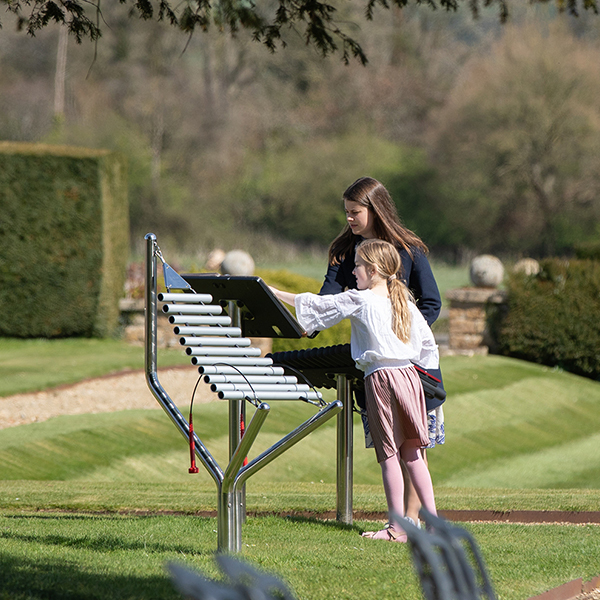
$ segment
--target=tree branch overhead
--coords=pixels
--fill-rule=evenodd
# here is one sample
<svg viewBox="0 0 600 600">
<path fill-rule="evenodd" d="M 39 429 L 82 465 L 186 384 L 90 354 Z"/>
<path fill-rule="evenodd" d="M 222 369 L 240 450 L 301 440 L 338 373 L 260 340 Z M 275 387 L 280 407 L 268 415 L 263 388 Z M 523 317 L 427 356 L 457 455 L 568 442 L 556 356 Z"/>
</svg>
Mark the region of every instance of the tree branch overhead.
<svg viewBox="0 0 600 600">
<path fill-rule="evenodd" d="M 276 0 L 268 11 L 251 0 L 186 0 L 182 3 L 163 0 L 154 3 L 149 0 L 118 0 L 122 4 L 130 6 L 131 14 L 145 20 L 165 21 L 185 33 L 192 34 L 198 28 L 205 32 L 212 26 L 225 33 L 232 35 L 241 30 L 248 30 L 255 41 L 263 44 L 272 52 L 286 45 L 282 35 L 284 30 L 297 30 L 308 46 L 312 46 L 323 56 L 341 53 L 342 60 L 347 63 L 354 57 L 365 65 L 367 58 L 359 42 L 350 35 L 338 21 L 338 8 L 333 4 L 319 0 Z M 52 22 L 64 25 L 77 42 L 98 40 L 102 34 L 100 0 L 0 0 L 16 18 L 16 27 L 33 36 Z M 364 15 L 366 19 L 372 19 L 376 9 L 389 9 L 392 5 L 402 8 L 412 5 L 423 5 L 435 10 L 457 11 L 464 7 L 476 19 L 483 8 L 492 7 L 497 8 L 499 21 L 506 22 L 510 17 L 510 6 L 508 0 L 470 0 L 462 3 L 458 0 L 366 0 Z M 532 2 L 546 3 L 554 1 L 558 10 L 576 16 L 583 10 L 598 13 L 597 0 L 532 0 Z"/>
</svg>

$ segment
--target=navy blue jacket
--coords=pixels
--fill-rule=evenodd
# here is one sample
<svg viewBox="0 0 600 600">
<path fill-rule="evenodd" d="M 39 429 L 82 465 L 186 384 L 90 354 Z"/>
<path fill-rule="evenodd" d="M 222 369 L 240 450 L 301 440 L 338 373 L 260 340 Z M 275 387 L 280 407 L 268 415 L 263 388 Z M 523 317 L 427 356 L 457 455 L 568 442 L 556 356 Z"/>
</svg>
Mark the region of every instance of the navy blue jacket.
<svg viewBox="0 0 600 600">
<path fill-rule="evenodd" d="M 421 252 L 413 249 L 413 258 L 405 249 L 399 249 L 402 262 L 402 275 L 404 282 L 412 293 L 419 309 L 430 327 L 438 317 L 441 309 L 441 297 L 427 257 Z M 347 289 L 357 289 L 356 279 L 352 273 L 354 266 L 354 253 L 345 257 L 342 262 L 337 265 L 329 265 L 322 288 L 318 295 L 327 295 L 340 293 Z"/>
</svg>

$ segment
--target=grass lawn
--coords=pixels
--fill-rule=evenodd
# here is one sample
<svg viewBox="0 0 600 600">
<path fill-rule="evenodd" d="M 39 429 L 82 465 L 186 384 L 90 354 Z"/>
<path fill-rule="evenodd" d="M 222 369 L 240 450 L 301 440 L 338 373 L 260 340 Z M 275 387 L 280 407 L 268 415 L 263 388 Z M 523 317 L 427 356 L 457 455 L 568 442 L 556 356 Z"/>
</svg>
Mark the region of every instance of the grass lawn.
<svg viewBox="0 0 600 600">
<path fill-rule="evenodd" d="M 445 406 L 447 444 L 429 452 L 430 467 L 436 488 L 600 489 L 600 454 L 596 451 L 600 430 L 600 383 L 537 365 L 497 356 L 483 357 L 448 357 L 443 359 L 442 366 L 449 399 Z M 96 415 L 63 416 L 48 421 L 0 431 L 0 479 L 126 481 L 181 481 L 187 478 L 187 447 L 160 409 Z M 253 477 L 256 482 L 335 482 L 335 420 L 332 420 Z M 225 464 L 228 450 L 227 404 L 215 402 L 195 407 L 195 429 L 220 464 Z M 262 452 L 313 412 L 312 407 L 296 403 L 275 403 L 252 453 Z M 372 452 L 363 448 L 361 424 L 355 419 L 355 484 L 380 486 L 380 474 Z M 188 407 L 182 405 L 181 410 L 186 415 Z"/>
<path fill-rule="evenodd" d="M 84 338 L 73 338 L 52 340 L 44 339 L 28 339 L 0 338 L 0 397 L 21 393 L 36 391 L 63 384 L 75 383 L 84 379 L 129 369 L 140 369 L 144 367 L 144 349 L 126 343 L 120 340 Z M 189 358 L 179 350 L 161 350 L 159 367 L 181 364 L 189 365 Z"/>
<path fill-rule="evenodd" d="M 600 383 L 547 367 L 497 356 L 482 357 L 446 357 L 441 364 L 449 399 L 445 406 L 448 436 L 445 447 L 429 453 L 432 474 L 438 485 L 453 487 L 552 488 L 600 489 L 600 454 L 597 450 L 600 433 Z"/>
<path fill-rule="evenodd" d="M 112 598 L 119 599 L 178 598 L 165 574 L 165 564 L 173 560 L 212 578 L 217 575 L 214 559 L 216 519 L 195 517 L 26 513 L 4 512 L 0 517 L 0 582 L 0 598 Z M 413 571 L 409 548 L 404 545 L 361 539 L 359 532 L 375 524 L 362 522 L 350 527 L 313 519 L 265 517 L 249 518 L 245 527 L 241 557 L 255 566 L 276 574 L 286 581 L 299 599 L 321 598 L 348 599 L 397 598 L 410 600 L 420 598 L 420 589 Z M 523 599 L 578 577 L 590 578 L 598 572 L 597 557 L 600 551 L 598 527 L 588 526 L 490 524 L 469 524 L 465 526 L 474 534 L 485 558 L 499 598 L 506 600 Z"/>
<path fill-rule="evenodd" d="M 197 516 L 198 511 L 216 510 L 216 487 L 204 470 L 193 476 L 187 473 L 189 454 L 185 443 L 161 409 L 62 417 L 0 431 L 0 598 L 177 598 L 164 571 L 165 561 L 176 560 L 215 577 L 216 519 Z M 449 399 L 445 406 L 448 443 L 428 453 L 439 509 L 548 510 L 600 511 L 600 456 L 596 449 L 600 430 L 600 383 L 509 358 L 491 357 L 445 357 L 442 364 Z M 335 509 L 335 423 L 333 419 L 250 479 L 247 486 L 247 507 L 263 516 L 248 518 L 243 530 L 243 558 L 286 579 L 299 599 L 328 598 L 420 598 L 408 547 L 362 539 L 358 533 L 375 525 L 360 520 L 349 528 L 330 521 L 265 515 L 311 510 L 317 513 Z M 524 525 L 500 523 L 476 523 L 464 525 L 477 537 L 500 599 L 522 600 L 575 578 L 599 576 L 600 527 L 588 525 Z M 355 419 L 354 509 L 384 512 L 385 504 L 380 473 L 372 452 L 362 447 L 362 428 Z M 195 430 L 222 467 L 227 455 L 227 405 L 221 401 L 194 407 Z M 252 453 L 258 453 L 280 438 L 314 410 L 298 403 L 275 403 Z M 75 378 L 87 361 L 69 358 L 65 340 L 53 343 L 55 356 L 63 352 Z M 97 363 L 113 368 L 107 356 L 120 351 L 118 344 L 96 346 Z M 177 517 L 160 511 L 178 511 Z"/>
<path fill-rule="evenodd" d="M 484 357 L 446 357 L 442 364 L 449 401 L 444 405 L 448 436 L 446 444 L 429 452 L 430 467 L 436 488 L 600 489 L 600 453 L 595 451 L 600 433 L 600 383 L 521 361 L 494 356 Z M 175 429 L 160 410 L 67 416 L 0 432 L 0 479 L 128 481 L 181 481 L 187 479 L 187 448 Z M 253 478 L 259 482 L 335 482 L 335 419 L 330 421 Z M 228 453 L 227 405 L 221 401 L 195 407 L 195 429 L 222 466 Z M 297 403 L 275 403 L 252 453 L 262 452 L 313 412 L 312 407 Z M 372 452 L 363 448 L 361 424 L 355 418 L 354 479 L 357 485 L 380 485 L 380 474 Z M 187 414 L 188 406 L 181 406 L 182 413 Z M 211 481 L 204 472 L 201 477 Z"/>
</svg>

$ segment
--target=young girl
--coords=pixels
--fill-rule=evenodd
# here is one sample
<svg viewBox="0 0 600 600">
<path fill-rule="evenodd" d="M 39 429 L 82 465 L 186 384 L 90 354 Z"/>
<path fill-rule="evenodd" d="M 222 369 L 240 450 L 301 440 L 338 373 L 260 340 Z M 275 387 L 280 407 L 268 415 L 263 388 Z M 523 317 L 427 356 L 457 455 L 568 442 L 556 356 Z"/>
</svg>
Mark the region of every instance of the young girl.
<svg viewBox="0 0 600 600">
<path fill-rule="evenodd" d="M 426 368 L 437 368 L 439 361 L 438 350 L 433 336 L 424 318 L 409 297 L 407 287 L 395 276 L 401 269 L 400 255 L 392 244 L 378 239 L 366 239 L 356 247 L 354 274 L 358 289 L 325 296 L 306 293 L 296 295 L 271 288 L 276 296 L 284 302 L 295 305 L 297 318 L 308 334 L 330 327 L 348 317 L 351 321 L 351 352 L 358 368 L 365 371 L 366 407 L 377 459 L 380 463 L 390 519 L 389 527 L 376 532 L 366 532 L 362 536 L 377 539 L 405 542 L 407 538 L 402 529 L 400 517 L 404 516 L 404 485 L 400 460 L 405 462 L 422 505 L 431 513 L 437 515 L 431 478 L 420 449 L 429 443 L 424 392 L 418 375 L 411 360 Z"/>
</svg>

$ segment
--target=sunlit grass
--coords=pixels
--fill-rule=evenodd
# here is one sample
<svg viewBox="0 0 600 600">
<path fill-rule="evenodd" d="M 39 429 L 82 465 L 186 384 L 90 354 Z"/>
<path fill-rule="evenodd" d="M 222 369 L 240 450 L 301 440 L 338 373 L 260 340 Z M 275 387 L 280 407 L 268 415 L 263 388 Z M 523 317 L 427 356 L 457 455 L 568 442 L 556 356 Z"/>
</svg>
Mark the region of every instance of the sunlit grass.
<svg viewBox="0 0 600 600">
<path fill-rule="evenodd" d="M 198 476 L 187 473 L 189 453 L 186 443 L 161 410 L 140 410 L 98 414 L 65 416 L 0 431 L 0 599 L 77 598 L 178 598 L 165 573 L 164 564 L 174 559 L 213 578 L 218 573 L 212 556 L 216 548 L 217 519 L 198 516 L 216 511 L 217 487 L 202 467 Z M 600 459 L 596 450 L 600 433 L 600 383 L 518 360 L 490 357 L 445 357 L 442 364 L 448 396 L 445 407 L 448 442 L 428 453 L 439 510 L 533 510 L 600 511 Z M 285 579 L 299 599 L 419 598 L 421 593 L 413 571 L 409 547 L 362 539 L 359 532 L 381 525 L 358 520 L 350 527 L 301 515 L 309 511 L 317 517 L 335 510 L 335 420 L 330 421 L 248 480 L 246 498 L 249 515 L 242 532 L 242 558 Z M 600 552 L 600 526 L 588 525 L 524 525 L 501 523 L 476 523 L 464 525 L 474 534 L 484 556 L 496 590 L 501 600 L 522 600 L 578 577 L 588 580 L 599 574 L 597 558 Z M 380 472 L 372 451 L 363 448 L 362 427 L 356 418 L 354 432 L 354 510 L 386 513 Z M 194 420 L 199 436 L 223 467 L 228 460 L 227 403 L 215 402 L 195 406 Z M 274 403 L 250 456 L 268 447 L 312 413 L 315 408 L 300 403 Z M 61 342 L 54 346 L 55 354 L 86 348 Z M 86 361 L 72 356 L 72 374 L 80 373 Z M 99 345 L 95 352 L 101 354 L 119 346 Z M 111 368 L 110 359 L 98 361 Z"/>
<path fill-rule="evenodd" d="M 36 391 L 63 384 L 75 383 L 84 379 L 101 376 L 110 373 L 133 369 L 140 369 L 144 367 L 144 348 L 128 344 L 121 340 L 89 338 L 43 339 L 30 339 L 0 338 L 0 397 L 20 393 Z M 189 364 L 189 358 L 179 350 L 164 349 L 160 351 L 159 366 L 169 366 L 181 364 Z"/>
<path fill-rule="evenodd" d="M 107 598 L 122 599 L 178 598 L 165 573 L 166 562 L 175 561 L 214 579 L 218 574 L 214 560 L 216 519 L 187 516 L 161 516 L 7 513 L 0 515 L 0 571 L 2 575 L 0 598 Z M 283 579 L 291 588 L 298 599 L 357 599 L 388 598 L 414 600 L 421 595 L 408 546 L 401 544 L 392 544 L 364 539 L 359 534 L 377 523 L 357 522 L 352 526 L 303 518 L 260 517 L 247 519 L 240 558 Z M 597 557 L 600 551 L 600 529 L 595 526 L 488 524 L 469 524 L 465 527 L 474 534 L 480 547 L 499 598 L 510 600 L 522 600 L 579 576 L 587 580 L 598 574 Z"/>
<path fill-rule="evenodd" d="M 442 363 L 448 397 L 445 406 L 447 443 L 428 452 L 430 468 L 436 488 L 579 488 L 600 489 L 600 454 L 594 451 L 600 435 L 600 383 L 526 362 L 495 356 L 482 357 L 446 357 Z M 187 477 L 188 450 L 185 441 L 161 410 L 141 410 L 107 414 L 62 416 L 43 422 L 0 431 L 0 479 L 119 481 L 145 482 L 158 481 L 184 481 Z M 252 477 L 257 483 L 280 482 L 335 482 L 335 418 Z M 217 401 L 195 406 L 195 431 L 221 465 L 226 465 L 228 453 L 228 404 Z M 265 450 L 313 414 L 314 407 L 300 403 L 275 402 L 250 454 L 250 458 Z M 362 426 L 356 417 L 354 428 L 354 482 L 358 485 L 380 485 L 381 477 L 373 452 L 364 448 Z M 326 398 L 333 399 L 334 391 L 327 391 Z M 188 406 L 181 406 L 182 413 L 187 414 Z"/>
</svg>

